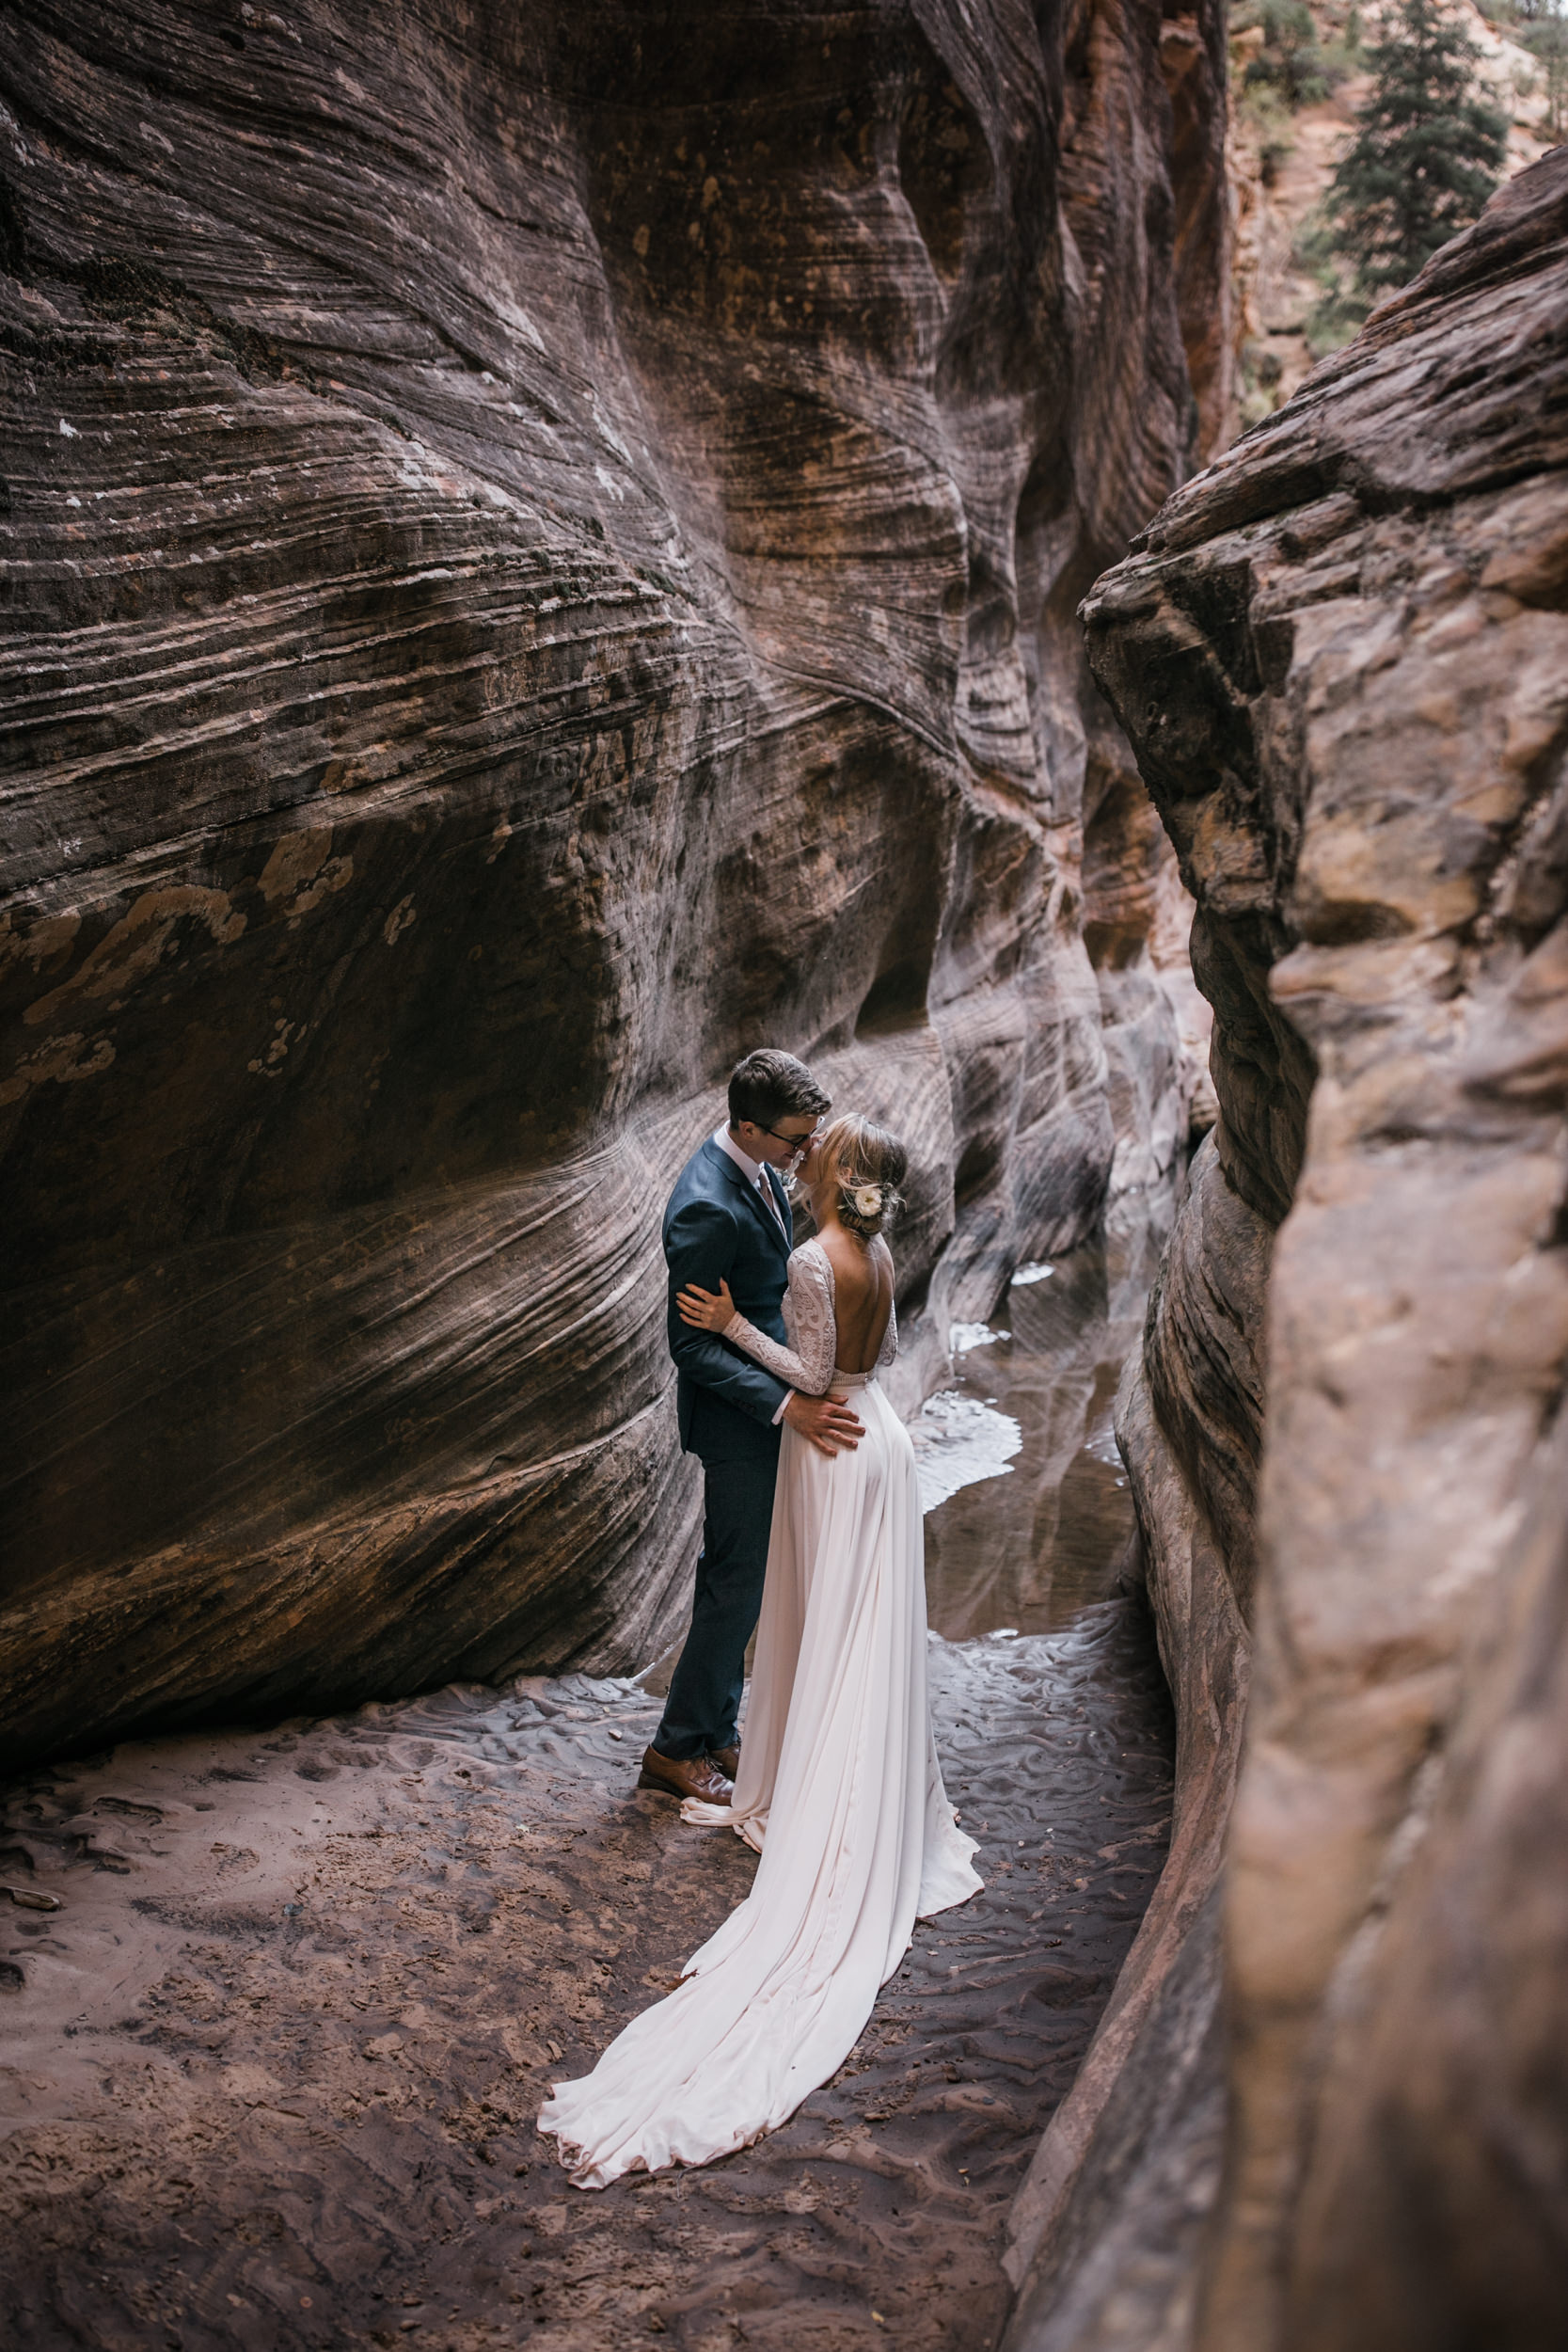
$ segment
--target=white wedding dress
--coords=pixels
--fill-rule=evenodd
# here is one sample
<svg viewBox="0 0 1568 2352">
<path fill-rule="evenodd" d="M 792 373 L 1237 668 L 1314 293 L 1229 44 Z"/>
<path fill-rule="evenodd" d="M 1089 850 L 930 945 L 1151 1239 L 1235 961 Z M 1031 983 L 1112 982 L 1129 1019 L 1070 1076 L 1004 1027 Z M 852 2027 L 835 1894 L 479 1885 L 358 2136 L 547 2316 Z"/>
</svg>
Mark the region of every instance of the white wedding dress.
<svg viewBox="0 0 1568 2352">
<path fill-rule="evenodd" d="M 578 2186 L 603 2187 L 626 2171 L 709 2162 L 781 2124 L 847 2058 L 909 1945 L 914 1922 L 960 1903 L 982 1886 L 944 1791 L 928 1720 L 922 1513 L 912 1445 L 876 1376 L 836 1370 L 832 1267 L 814 1240 L 792 1254 L 784 1307 L 787 1350 L 736 1316 L 722 1334 L 805 1393 L 849 1392 L 865 1432 L 856 1450 L 827 1457 L 784 1426 L 750 1703 L 736 1786 L 729 1807 L 684 1803 L 687 1821 L 732 1827 L 762 1853 L 752 1892 L 689 1962 L 680 1989 L 639 2015 L 606 2050 L 591 2075 L 555 2085 L 538 2118 Z M 891 1314 L 878 1366 L 893 1360 L 897 1337 Z M 891 1278 L 891 1255 L 879 1236 L 874 1243 Z"/>
</svg>

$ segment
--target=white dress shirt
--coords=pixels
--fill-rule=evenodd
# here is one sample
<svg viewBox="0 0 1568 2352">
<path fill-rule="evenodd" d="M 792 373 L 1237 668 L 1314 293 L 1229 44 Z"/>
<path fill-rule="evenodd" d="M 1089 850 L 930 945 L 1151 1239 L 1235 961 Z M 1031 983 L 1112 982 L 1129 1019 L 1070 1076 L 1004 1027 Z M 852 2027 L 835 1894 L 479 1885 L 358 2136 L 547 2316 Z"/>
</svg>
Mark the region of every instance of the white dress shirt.
<svg viewBox="0 0 1568 2352">
<path fill-rule="evenodd" d="M 726 1125 L 721 1124 L 711 1138 L 742 1172 L 757 1193 L 787 1241 L 791 1239 L 778 1206 L 776 1195 L 764 1175 L 762 1165 L 745 1153 L 732 1136 Z"/>
<path fill-rule="evenodd" d="M 729 1132 L 727 1125 L 721 1123 L 712 1139 L 741 1171 L 760 1196 L 788 1244 L 792 1245 L 792 1236 L 784 1225 L 774 1192 L 763 1173 L 761 1164 L 753 1160 L 741 1150 Z M 781 1422 L 791 1397 L 786 1393 L 773 1418 L 775 1425 Z"/>
</svg>

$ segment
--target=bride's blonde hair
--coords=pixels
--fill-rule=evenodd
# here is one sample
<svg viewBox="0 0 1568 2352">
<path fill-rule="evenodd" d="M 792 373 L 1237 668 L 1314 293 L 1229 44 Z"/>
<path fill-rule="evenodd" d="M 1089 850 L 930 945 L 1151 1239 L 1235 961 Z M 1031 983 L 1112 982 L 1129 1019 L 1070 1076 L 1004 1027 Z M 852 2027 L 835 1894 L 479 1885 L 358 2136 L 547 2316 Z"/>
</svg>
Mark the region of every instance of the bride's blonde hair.
<svg viewBox="0 0 1568 2352">
<path fill-rule="evenodd" d="M 907 1174 L 908 1155 L 902 1144 L 890 1133 L 861 1115 L 847 1113 L 832 1122 L 821 1138 L 820 1149 L 824 1162 L 837 1183 L 837 1215 L 844 1227 L 865 1240 L 883 1231 L 905 1203 L 898 1188 Z"/>
</svg>

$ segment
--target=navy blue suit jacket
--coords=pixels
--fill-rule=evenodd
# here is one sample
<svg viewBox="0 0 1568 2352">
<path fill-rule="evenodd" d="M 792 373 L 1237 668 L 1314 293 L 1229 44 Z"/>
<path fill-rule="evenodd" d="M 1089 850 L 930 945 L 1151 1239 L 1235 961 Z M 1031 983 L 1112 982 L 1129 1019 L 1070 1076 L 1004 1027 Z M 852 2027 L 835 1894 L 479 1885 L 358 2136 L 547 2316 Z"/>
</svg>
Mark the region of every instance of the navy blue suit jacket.
<svg viewBox="0 0 1568 2352">
<path fill-rule="evenodd" d="M 668 1269 L 668 1338 L 677 1373 L 677 1415 L 682 1447 L 707 1459 L 750 1455 L 777 1445 L 772 1423 L 789 1389 L 724 1339 L 682 1322 L 675 1303 L 678 1292 L 690 1282 L 715 1293 L 721 1278 L 727 1281 L 736 1309 L 762 1332 L 783 1343 L 786 1337 L 781 1308 L 787 1279 L 790 1213 L 783 1186 L 771 1168 L 763 1168 L 784 1220 L 782 1229 L 729 1156 L 709 1136 L 688 1162 L 672 1191 L 661 1232 Z"/>
</svg>

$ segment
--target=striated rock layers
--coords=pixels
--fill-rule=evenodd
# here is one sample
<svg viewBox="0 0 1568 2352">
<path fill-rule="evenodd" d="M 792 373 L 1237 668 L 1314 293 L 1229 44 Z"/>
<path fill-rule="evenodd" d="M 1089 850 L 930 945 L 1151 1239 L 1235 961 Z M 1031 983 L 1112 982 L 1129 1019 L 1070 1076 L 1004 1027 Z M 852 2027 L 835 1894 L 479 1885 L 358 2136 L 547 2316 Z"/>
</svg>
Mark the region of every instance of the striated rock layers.
<svg viewBox="0 0 1568 2352">
<path fill-rule="evenodd" d="M 1568 1470 L 1559 1415 L 1568 1344 L 1568 149 L 1519 177 L 1279 413 L 1176 497 L 1085 606 L 1094 667 L 1130 736 L 1198 902 L 1194 967 L 1214 1008 L 1218 1136 L 1201 1153 L 1121 1412 L 1183 1742 L 1174 1863 L 1102 2036 L 1121 2034 L 1041 2150 L 1021 2251 L 1035 2256 L 1013 2342 L 1243 2352 L 1535 2352 L 1568 2336 Z M 1251 1626 L 1251 1710 L 1216 1905 L 1224 1953 L 1221 2023 L 1214 1882 L 1246 1661 Z"/>
<path fill-rule="evenodd" d="M 668 1406 L 656 1214 L 672 1169 L 719 1115 L 718 1082 L 748 1044 L 787 1042 L 911 1136 L 918 1195 L 903 1249 L 908 1317 L 986 1312 L 1015 1258 L 1077 1237 L 1104 1198 L 1117 1139 L 1098 978 L 1083 936 L 1085 790 L 1127 1150 L 1180 1126 L 1173 1027 L 1151 993 L 1160 859 L 1085 673 L 1073 609 L 1223 409 L 1220 12 L 926 0 L 824 11 L 773 0 L 694 15 L 643 6 L 42 4 L 0 19 L 0 244 L 8 577 L 0 1180 L 5 1186 L 3 1756 L 239 1711 L 300 1708 L 531 1664 L 639 1662 L 677 1609 L 694 1510 Z"/>
</svg>

